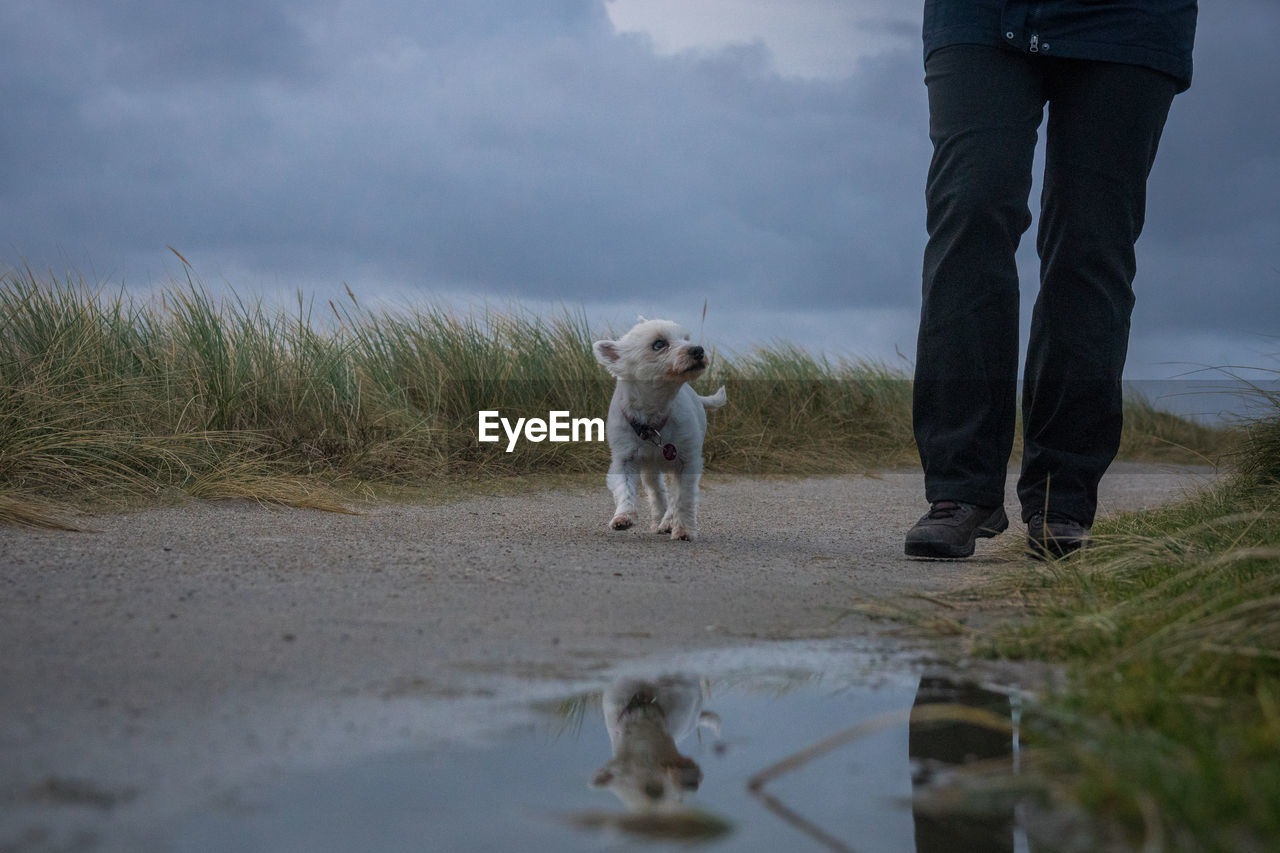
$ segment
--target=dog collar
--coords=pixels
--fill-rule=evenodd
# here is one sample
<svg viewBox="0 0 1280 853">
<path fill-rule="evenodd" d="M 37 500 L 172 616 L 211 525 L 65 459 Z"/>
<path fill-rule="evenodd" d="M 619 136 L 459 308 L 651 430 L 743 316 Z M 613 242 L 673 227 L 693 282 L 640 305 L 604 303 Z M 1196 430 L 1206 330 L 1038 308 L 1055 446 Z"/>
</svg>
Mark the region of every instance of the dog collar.
<svg viewBox="0 0 1280 853">
<path fill-rule="evenodd" d="M 634 418 L 624 410 L 624 415 L 635 432 L 642 441 L 647 441 L 660 448 L 665 459 L 672 462 L 677 456 L 677 449 L 672 443 L 661 443 L 661 430 L 668 421 L 668 417 L 664 417 L 659 423 L 652 425 L 644 423 Z"/>
<path fill-rule="evenodd" d="M 629 412 L 624 411 L 624 415 L 633 429 L 641 439 L 647 441 L 652 440 L 655 436 L 660 437 L 660 431 L 668 421 L 668 417 L 664 417 L 660 422 L 651 425 L 642 422 L 631 416 Z"/>
</svg>

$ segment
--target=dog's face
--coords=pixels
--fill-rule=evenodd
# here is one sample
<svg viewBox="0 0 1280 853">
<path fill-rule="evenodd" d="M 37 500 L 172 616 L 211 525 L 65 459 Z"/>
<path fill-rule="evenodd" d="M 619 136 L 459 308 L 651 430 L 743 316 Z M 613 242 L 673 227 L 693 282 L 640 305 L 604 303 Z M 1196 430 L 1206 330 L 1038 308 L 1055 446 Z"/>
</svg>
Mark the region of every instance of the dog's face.
<svg viewBox="0 0 1280 853">
<path fill-rule="evenodd" d="M 677 698 L 678 684 L 669 694 L 653 683 L 639 683 L 616 715 L 611 713 L 609 697 L 605 696 L 602 706 L 607 717 L 615 717 L 609 727 L 614 757 L 591 778 L 592 787 L 609 789 L 634 811 L 649 812 L 666 810 L 678 806 L 687 792 L 697 791 L 703 779 L 702 770 L 695 761 L 679 752 L 663 700 Z"/>
<path fill-rule="evenodd" d="M 647 382 L 671 382 L 680 383 L 694 380 L 704 372 L 709 364 L 709 359 L 703 347 L 691 344 L 689 332 L 674 322 L 663 320 L 643 320 L 619 339 L 595 341 L 593 348 L 596 357 L 615 377 Z"/>
</svg>

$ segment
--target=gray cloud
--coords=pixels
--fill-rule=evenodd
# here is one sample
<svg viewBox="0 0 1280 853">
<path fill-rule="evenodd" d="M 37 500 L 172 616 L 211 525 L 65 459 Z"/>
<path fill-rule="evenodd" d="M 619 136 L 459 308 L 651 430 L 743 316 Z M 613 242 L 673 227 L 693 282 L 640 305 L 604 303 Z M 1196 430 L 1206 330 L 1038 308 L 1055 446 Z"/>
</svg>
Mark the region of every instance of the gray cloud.
<svg viewBox="0 0 1280 853">
<path fill-rule="evenodd" d="M 653 293 L 805 316 L 863 311 L 908 319 L 918 304 L 924 174 L 930 152 L 916 23 L 868 15 L 861 26 L 886 40 L 845 79 L 809 80 L 778 76 L 763 44 L 739 45 L 709 53 L 658 56 L 644 37 L 614 33 L 601 1 L 485 0 L 455 4 L 324 0 L 65 2 L 17 0 L 0 7 L 0 107 L 6 156 L 0 159 L 0 238 L 15 260 L 135 281 L 164 276 L 174 244 L 206 274 L 235 270 L 252 281 L 407 288 L 544 301 L 633 304 Z M 1214 338 L 1280 326 L 1277 248 L 1280 172 L 1267 62 L 1280 17 L 1270 0 L 1228 0 L 1202 9 L 1195 86 L 1176 101 L 1152 183 L 1148 226 L 1141 245 L 1137 336 Z M 908 351 L 915 335 L 908 320 L 892 340 Z M 817 345 L 854 350 L 829 332 Z M 752 336 L 771 337 L 763 319 Z"/>
<path fill-rule="evenodd" d="M 1280 36 L 1280 9 L 1265 0 L 1236 0 L 1232 3 L 1206 4 L 1201 8 L 1193 88 L 1175 99 L 1151 181 L 1147 227 L 1141 242 L 1138 320 L 1171 333 L 1213 329 L 1227 335 L 1280 334 L 1280 148 L 1276 144 L 1280 115 L 1267 105 L 1274 101 L 1277 63 L 1270 56 Z"/>
</svg>

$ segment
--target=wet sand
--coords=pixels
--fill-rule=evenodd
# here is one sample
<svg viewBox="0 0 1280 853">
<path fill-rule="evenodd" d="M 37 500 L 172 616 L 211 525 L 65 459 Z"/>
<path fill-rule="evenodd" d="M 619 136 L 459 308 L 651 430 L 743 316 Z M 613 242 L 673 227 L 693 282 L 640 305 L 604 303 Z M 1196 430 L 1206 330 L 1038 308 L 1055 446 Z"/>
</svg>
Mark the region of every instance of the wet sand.
<svg viewBox="0 0 1280 853">
<path fill-rule="evenodd" d="M 677 542 L 640 530 L 608 531 L 612 506 L 603 484 L 548 493 L 469 499 L 443 506 L 380 504 L 357 516 L 264 507 L 245 502 L 209 502 L 87 519 L 94 532 L 73 533 L 0 528 L 0 816 L 0 850 L 165 850 L 165 830 L 180 816 L 232 801 L 241 783 L 338 758 L 468 736 L 498 723 L 497 704 L 553 695 L 627 659 L 784 640 L 854 637 L 893 648 L 892 625 L 871 621 L 849 608 L 862 601 L 959 589 L 1019 561 L 1020 523 L 997 540 L 981 541 L 975 559 L 958 562 L 911 561 L 901 555 L 902 534 L 925 509 L 918 470 L 791 481 L 709 477 L 704 483 L 699 541 Z M 1102 512 L 1149 507 L 1175 498 L 1213 474 L 1206 468 L 1121 463 L 1104 480 Z"/>
</svg>

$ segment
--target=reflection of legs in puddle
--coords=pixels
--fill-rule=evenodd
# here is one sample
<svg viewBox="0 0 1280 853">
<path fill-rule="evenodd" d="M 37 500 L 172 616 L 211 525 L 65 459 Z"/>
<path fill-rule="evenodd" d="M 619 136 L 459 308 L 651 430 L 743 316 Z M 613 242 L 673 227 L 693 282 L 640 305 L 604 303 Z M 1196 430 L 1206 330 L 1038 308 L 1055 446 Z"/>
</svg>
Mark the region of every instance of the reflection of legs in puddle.
<svg viewBox="0 0 1280 853">
<path fill-rule="evenodd" d="M 916 853 L 935 853 L 939 851 L 966 851 L 970 853 L 997 853 L 1014 850 L 1014 813 L 1011 805 L 995 811 L 962 813 L 927 807 L 924 793 L 937 776 L 945 774 L 948 769 L 978 761 L 1008 758 L 1012 767 L 1013 735 L 1010 727 L 996 727 L 965 719 L 961 709 L 978 709 L 1008 722 L 1012 713 L 1008 696 L 967 684 L 958 684 L 946 678 L 926 675 L 921 678 L 911 713 L 909 732 L 909 755 L 912 767 L 913 811 Z M 929 705 L 942 712 L 941 705 L 958 706 L 957 713 L 930 713 Z"/>
<path fill-rule="evenodd" d="M 630 809 L 636 811 L 657 811 L 678 807 L 686 793 L 697 790 L 702 780 L 702 770 L 696 762 L 679 752 L 676 743 L 699 727 L 710 727 L 718 734 L 719 718 L 713 713 L 701 710 L 706 691 L 699 678 L 676 676 L 650 680 L 624 679 L 610 686 L 603 695 L 602 708 L 614 756 L 592 777 L 592 787 L 608 788 Z"/>
</svg>

